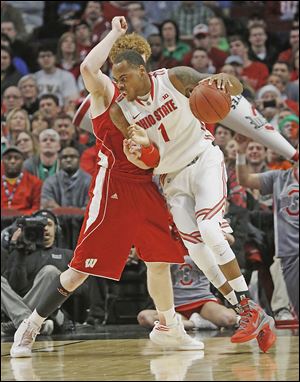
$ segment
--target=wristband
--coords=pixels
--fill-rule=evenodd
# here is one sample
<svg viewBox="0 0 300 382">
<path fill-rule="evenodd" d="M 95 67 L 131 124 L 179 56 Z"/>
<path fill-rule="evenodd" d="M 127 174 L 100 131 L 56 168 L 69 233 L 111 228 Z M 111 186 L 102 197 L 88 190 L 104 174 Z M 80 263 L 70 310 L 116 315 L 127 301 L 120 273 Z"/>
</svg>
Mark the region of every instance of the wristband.
<svg viewBox="0 0 300 382">
<path fill-rule="evenodd" d="M 245 154 L 237 153 L 236 162 L 237 165 L 244 165 L 248 164 L 246 162 L 246 156 Z"/>
<path fill-rule="evenodd" d="M 142 146 L 140 160 L 144 162 L 143 163 L 152 168 L 157 167 L 158 163 L 159 163 L 160 157 L 158 149 L 152 144 L 151 143 L 149 147 L 146 147 Z"/>
</svg>

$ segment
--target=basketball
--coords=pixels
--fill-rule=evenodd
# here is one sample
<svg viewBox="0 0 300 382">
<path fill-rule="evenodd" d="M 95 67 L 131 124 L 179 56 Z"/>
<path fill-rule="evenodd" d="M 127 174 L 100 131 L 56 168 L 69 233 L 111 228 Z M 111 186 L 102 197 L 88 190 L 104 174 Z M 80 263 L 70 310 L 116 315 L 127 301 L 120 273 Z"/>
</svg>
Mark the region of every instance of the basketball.
<svg viewBox="0 0 300 382">
<path fill-rule="evenodd" d="M 231 105 L 231 98 L 230 94 L 217 88 L 214 81 L 212 85 L 208 85 L 208 81 L 200 83 L 193 89 L 189 99 L 190 108 L 194 116 L 201 121 L 205 123 L 215 123 L 225 118 L 230 111 Z"/>
</svg>

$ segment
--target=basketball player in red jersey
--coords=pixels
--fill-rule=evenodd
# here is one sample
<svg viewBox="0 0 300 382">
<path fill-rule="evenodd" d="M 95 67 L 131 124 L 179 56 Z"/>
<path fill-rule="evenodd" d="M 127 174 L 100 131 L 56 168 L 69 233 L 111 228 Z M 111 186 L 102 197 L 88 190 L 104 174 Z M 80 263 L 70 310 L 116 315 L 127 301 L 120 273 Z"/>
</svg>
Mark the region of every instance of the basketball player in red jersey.
<svg viewBox="0 0 300 382">
<path fill-rule="evenodd" d="M 129 254 L 132 243 L 141 249 L 141 258 L 146 262 L 148 290 L 155 303 L 162 326 L 160 340 L 161 345 L 181 350 L 200 350 L 204 347 L 203 343 L 188 336 L 185 331 L 179 315 L 175 313 L 169 263 L 183 263 L 184 259 L 170 233 L 168 219 L 168 211 L 163 198 L 152 181 L 152 170 L 143 170 L 128 162 L 123 152 L 123 136 L 112 123 L 109 117 L 110 106 L 119 93 L 110 79 L 99 70 L 106 60 L 109 52 L 115 41 L 127 31 L 127 25 L 124 17 L 115 17 L 112 22 L 112 30 L 87 56 L 81 66 L 81 72 L 87 89 L 91 95 L 91 105 L 90 109 L 93 128 L 99 150 L 97 171 L 93 179 L 90 191 L 90 199 L 75 252 L 68 269 L 54 282 L 30 317 L 22 322 L 15 334 L 11 353 L 11 357 L 30 357 L 32 345 L 44 320 L 63 303 L 74 290 L 82 284 L 89 275 L 94 275 L 119 280 Z M 140 167 L 147 167 L 141 162 Z"/>
<path fill-rule="evenodd" d="M 226 195 L 226 175 L 222 153 L 218 147 L 212 145 L 212 138 L 200 121 L 194 117 L 189 107 L 188 96 L 198 82 L 209 77 L 187 67 L 178 67 L 170 69 L 161 69 L 149 74 L 146 70 L 144 61 L 138 53 L 128 50 L 119 54 L 115 59 L 112 72 L 117 85 L 122 93 L 110 110 L 112 120 L 125 136 L 141 146 L 140 155 L 135 156 L 146 164 L 145 154 L 156 153 L 154 173 L 161 176 L 163 190 L 170 207 L 176 225 L 192 259 L 204 273 L 241 315 L 240 326 L 231 339 L 232 342 L 245 342 L 258 337 L 263 330 L 272 330 L 275 321 L 264 312 L 262 308 L 250 300 L 248 287 L 241 272 L 235 256 L 224 236 L 223 232 L 230 228 L 223 218 Z M 211 77 L 210 82 L 217 81 L 217 86 L 221 89 L 225 88 L 233 97 L 242 91 L 241 85 L 235 77 L 219 74 Z M 216 283 L 215 263 L 222 270 L 223 280 L 219 275 Z M 151 334 L 156 338 L 160 326 L 154 328 Z"/>
</svg>

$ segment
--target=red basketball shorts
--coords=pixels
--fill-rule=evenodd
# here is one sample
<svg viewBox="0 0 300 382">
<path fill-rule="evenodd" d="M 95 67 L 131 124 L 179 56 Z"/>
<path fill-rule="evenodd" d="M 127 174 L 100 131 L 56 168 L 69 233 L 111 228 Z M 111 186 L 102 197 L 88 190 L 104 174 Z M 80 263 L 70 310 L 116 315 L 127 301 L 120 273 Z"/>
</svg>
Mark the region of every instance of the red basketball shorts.
<svg viewBox="0 0 300 382">
<path fill-rule="evenodd" d="M 135 176 L 117 173 L 101 166 L 93 181 L 90 194 L 91 198 L 87 207 L 77 246 L 69 266 L 74 269 L 87 274 L 119 280 L 126 263 L 131 246 L 136 246 L 140 251 L 140 257 L 146 262 L 184 263 L 183 253 L 178 247 L 170 232 L 168 220 L 168 210 L 164 199 L 149 176 Z"/>
</svg>

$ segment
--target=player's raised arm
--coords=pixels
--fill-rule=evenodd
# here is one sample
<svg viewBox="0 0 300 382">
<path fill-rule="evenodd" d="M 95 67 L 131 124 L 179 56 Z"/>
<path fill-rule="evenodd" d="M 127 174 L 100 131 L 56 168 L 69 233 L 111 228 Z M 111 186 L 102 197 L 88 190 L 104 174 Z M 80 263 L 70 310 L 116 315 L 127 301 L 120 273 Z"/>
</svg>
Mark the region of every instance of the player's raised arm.
<svg viewBox="0 0 300 382">
<path fill-rule="evenodd" d="M 113 97 L 114 87 L 109 77 L 102 73 L 100 69 L 107 59 L 111 48 L 116 40 L 126 32 L 127 28 L 127 24 L 125 19 L 122 15 L 121 17 L 115 17 L 112 21 L 112 29 L 105 38 L 101 41 L 91 50 L 82 63 L 80 69 L 86 89 L 91 93 L 93 97 L 104 97 L 111 98 L 106 100 L 109 103 Z"/>
<path fill-rule="evenodd" d="M 205 80 L 209 80 L 210 85 L 211 84 L 216 81 L 217 87 L 221 90 L 226 89 L 232 96 L 240 94 L 243 90 L 243 86 L 237 78 L 231 75 L 225 73 L 221 73 L 213 75 L 209 74 L 201 73 L 192 68 L 183 66 L 178 66 L 180 67 L 175 67 L 168 70 L 169 79 L 175 88 L 180 92 L 187 97 L 189 97 L 191 92 L 196 85 L 201 81 Z"/>
</svg>

